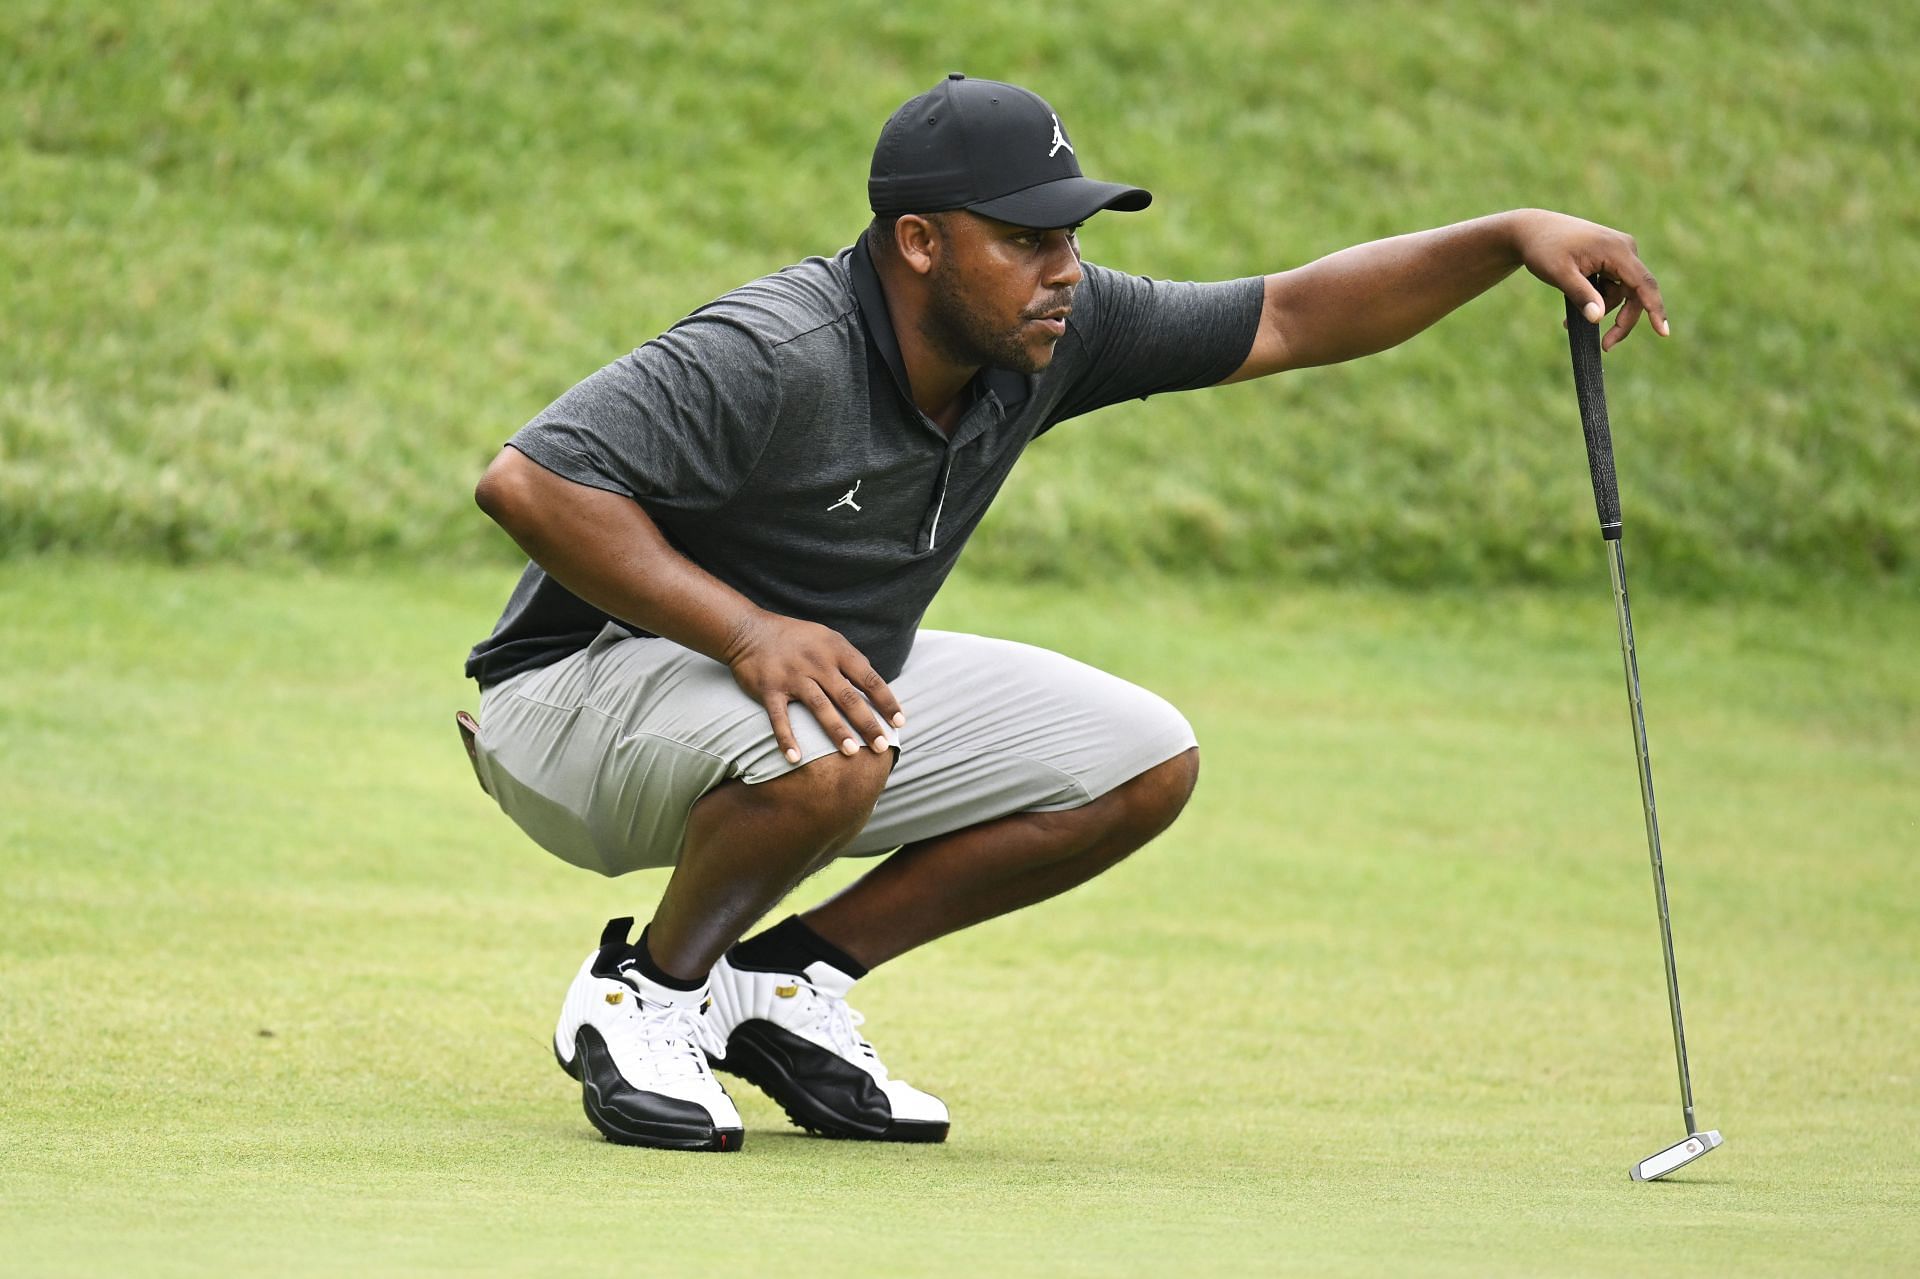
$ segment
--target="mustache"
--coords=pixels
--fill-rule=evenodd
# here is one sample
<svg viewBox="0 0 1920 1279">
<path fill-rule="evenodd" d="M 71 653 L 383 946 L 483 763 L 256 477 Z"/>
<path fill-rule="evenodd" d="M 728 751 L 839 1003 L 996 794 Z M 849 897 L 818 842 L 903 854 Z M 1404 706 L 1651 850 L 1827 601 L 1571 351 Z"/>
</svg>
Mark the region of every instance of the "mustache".
<svg viewBox="0 0 1920 1279">
<path fill-rule="evenodd" d="M 1071 308 L 1074 302 L 1075 292 L 1071 287 L 1052 294 L 1041 304 L 1022 314 L 1023 319 L 1036 319 L 1054 311 Z"/>
</svg>

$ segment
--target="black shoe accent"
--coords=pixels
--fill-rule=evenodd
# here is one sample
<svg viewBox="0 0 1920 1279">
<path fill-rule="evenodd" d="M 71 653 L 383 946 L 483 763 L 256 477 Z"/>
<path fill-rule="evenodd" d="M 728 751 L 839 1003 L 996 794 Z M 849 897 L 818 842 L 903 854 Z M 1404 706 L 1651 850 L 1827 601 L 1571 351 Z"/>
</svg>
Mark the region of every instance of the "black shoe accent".
<svg viewBox="0 0 1920 1279">
<path fill-rule="evenodd" d="M 581 1072 L 583 1107 L 588 1119 L 612 1143 L 668 1149 L 730 1151 L 741 1149 L 744 1133 L 738 1128 L 716 1128 L 708 1111 L 700 1104 L 635 1089 L 621 1076 L 599 1031 L 585 1024 L 575 1034 L 575 1061 Z"/>
<path fill-rule="evenodd" d="M 553 1045 L 553 1053 L 556 1062 L 569 1077 L 578 1081 L 580 1077 L 579 1057 L 577 1051 L 574 1059 L 570 1061 L 563 1057 L 556 1038 Z"/>
<path fill-rule="evenodd" d="M 634 921 L 632 917 L 620 917 L 608 921 L 603 930 L 599 946 L 593 958 L 590 970 L 595 977 L 634 984 L 628 973 L 636 973 L 668 989 L 690 992 L 697 990 L 706 984 L 708 978 L 686 979 L 669 974 L 655 963 L 647 947 L 647 930 L 643 929 L 639 941 L 629 944 L 627 937 Z"/>
<path fill-rule="evenodd" d="M 896 1120 L 890 1123 L 888 1130 L 881 1140 L 905 1143 L 943 1143 L 948 1136 L 949 1124 L 944 1122 Z"/>
<path fill-rule="evenodd" d="M 714 1062 L 714 1066 L 749 1081 L 778 1103 L 794 1124 L 823 1137 L 873 1141 L 940 1142 L 947 1136 L 949 1124 L 941 1122 L 893 1120 L 889 1101 L 870 1075 L 830 1051 L 764 1019 L 754 1018 L 741 1023 L 730 1034 L 725 1058 Z"/>
<path fill-rule="evenodd" d="M 607 921 L 591 969 L 592 975 L 605 979 L 622 980 L 622 969 L 634 967 L 635 961 L 633 948 L 627 939 L 634 921 L 632 917 L 621 917 Z"/>
</svg>

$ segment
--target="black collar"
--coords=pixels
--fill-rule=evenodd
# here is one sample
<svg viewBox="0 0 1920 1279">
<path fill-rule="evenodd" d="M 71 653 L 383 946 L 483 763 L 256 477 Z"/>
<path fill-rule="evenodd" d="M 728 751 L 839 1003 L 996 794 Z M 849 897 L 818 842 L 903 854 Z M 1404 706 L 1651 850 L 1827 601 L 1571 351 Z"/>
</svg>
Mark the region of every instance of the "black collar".
<svg viewBox="0 0 1920 1279">
<path fill-rule="evenodd" d="M 852 246 L 850 268 L 855 296 L 868 337 L 890 370 L 899 391 L 908 404 L 916 407 L 909 380 L 876 267 L 872 261 L 864 234 Z M 982 394 L 991 393 L 1009 416 L 1028 398 L 1032 379 L 1013 370 L 988 367 L 976 375 Z"/>
</svg>

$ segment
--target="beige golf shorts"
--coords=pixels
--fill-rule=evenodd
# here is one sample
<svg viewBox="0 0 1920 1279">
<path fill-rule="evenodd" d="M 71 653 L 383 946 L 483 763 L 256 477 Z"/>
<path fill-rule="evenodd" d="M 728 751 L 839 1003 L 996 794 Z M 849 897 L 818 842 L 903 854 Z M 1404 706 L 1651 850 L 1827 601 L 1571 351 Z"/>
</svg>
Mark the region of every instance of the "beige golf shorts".
<svg viewBox="0 0 1920 1279">
<path fill-rule="evenodd" d="M 610 623 L 584 651 L 493 685 L 482 695 L 475 761 L 483 783 L 502 809 L 536 842 L 562 860 L 609 876 L 676 863 L 692 804 L 723 780 L 762 783 L 836 751 L 835 745 L 803 705 L 789 707 L 802 760 L 790 764 L 777 746 L 764 708 L 739 689 L 728 667 L 663 638 L 638 638 Z M 907 727 L 887 730 L 899 755 L 869 822 L 844 855 L 872 855 L 1007 815 L 1080 807 L 1197 743 L 1186 718 L 1156 694 L 1061 654 L 1018 642 L 922 629 L 903 671 L 890 685 L 906 714 Z"/>
</svg>

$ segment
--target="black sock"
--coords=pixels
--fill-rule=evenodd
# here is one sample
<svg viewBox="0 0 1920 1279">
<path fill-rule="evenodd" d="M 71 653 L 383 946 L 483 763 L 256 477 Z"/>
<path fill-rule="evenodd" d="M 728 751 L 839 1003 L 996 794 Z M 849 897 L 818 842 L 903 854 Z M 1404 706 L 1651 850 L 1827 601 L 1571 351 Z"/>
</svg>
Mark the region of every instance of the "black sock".
<svg viewBox="0 0 1920 1279">
<path fill-rule="evenodd" d="M 670 989 L 682 991 L 695 991 L 706 983 L 706 976 L 695 979 L 687 979 L 674 976 L 664 971 L 651 956 L 648 944 L 648 930 L 644 928 L 639 939 L 632 947 L 636 967 L 646 978 Z"/>
<path fill-rule="evenodd" d="M 808 926 L 797 914 L 754 937 L 736 945 L 729 960 L 737 966 L 762 971 L 801 972 L 811 963 L 822 960 L 856 980 L 867 975 L 868 969 Z"/>
</svg>

